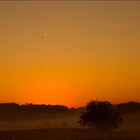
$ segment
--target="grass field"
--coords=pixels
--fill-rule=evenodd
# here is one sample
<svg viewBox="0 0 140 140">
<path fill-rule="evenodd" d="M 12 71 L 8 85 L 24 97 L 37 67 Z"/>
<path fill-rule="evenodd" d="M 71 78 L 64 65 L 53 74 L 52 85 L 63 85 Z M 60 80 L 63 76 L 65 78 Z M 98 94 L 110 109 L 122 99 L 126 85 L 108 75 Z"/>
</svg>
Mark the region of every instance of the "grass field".
<svg viewBox="0 0 140 140">
<path fill-rule="evenodd" d="M 140 140 L 140 132 L 136 131 L 131 132 L 119 131 L 113 132 L 110 134 L 98 134 L 93 131 L 94 130 L 82 129 L 38 129 L 34 130 L 22 130 L 4 131 L 0 131 L 0 140 Z"/>
<path fill-rule="evenodd" d="M 92 130 L 88 129 L 81 129 L 80 125 L 77 122 L 79 116 L 77 115 L 59 116 L 61 117 L 55 116 L 40 118 L 24 119 L 13 119 L 1 120 L 0 123 L 0 140 L 140 140 L 140 123 L 139 119 L 140 117 L 140 113 L 134 113 L 132 114 L 128 114 L 123 117 L 124 121 L 121 126 L 116 130 L 118 131 L 113 132 L 110 134 L 98 134 Z"/>
</svg>

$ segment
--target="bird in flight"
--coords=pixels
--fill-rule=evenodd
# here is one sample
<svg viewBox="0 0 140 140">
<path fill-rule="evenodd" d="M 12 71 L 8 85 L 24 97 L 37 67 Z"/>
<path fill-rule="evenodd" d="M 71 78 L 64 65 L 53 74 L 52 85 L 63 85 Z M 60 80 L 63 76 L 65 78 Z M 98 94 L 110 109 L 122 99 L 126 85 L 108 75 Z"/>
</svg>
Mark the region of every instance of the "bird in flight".
<svg viewBox="0 0 140 140">
<path fill-rule="evenodd" d="M 43 35 L 41 35 L 41 39 L 42 39 L 46 36 Z"/>
</svg>

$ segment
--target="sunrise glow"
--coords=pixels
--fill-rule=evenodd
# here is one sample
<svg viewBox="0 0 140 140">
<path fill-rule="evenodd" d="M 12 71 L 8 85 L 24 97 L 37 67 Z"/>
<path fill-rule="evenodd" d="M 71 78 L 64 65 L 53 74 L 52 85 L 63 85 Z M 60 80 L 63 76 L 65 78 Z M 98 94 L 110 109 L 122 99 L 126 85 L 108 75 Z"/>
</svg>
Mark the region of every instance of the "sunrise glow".
<svg viewBox="0 0 140 140">
<path fill-rule="evenodd" d="M 135 101 L 140 101 L 140 17 L 140 2 L 125 1 L 121 2 L 99 2 L 95 1 L 81 2 L 51 2 L 47 1 L 41 2 L 28 2 L 24 1 L 20 2 L 14 1 L 16 2 L 0 2 L 0 84 L 0 102 L 16 102 L 22 104 L 28 103 L 41 104 L 62 104 L 71 107 L 76 107 L 85 105 L 87 101 L 91 99 L 108 100 L 114 103 L 125 102 L 132 100 Z"/>
</svg>

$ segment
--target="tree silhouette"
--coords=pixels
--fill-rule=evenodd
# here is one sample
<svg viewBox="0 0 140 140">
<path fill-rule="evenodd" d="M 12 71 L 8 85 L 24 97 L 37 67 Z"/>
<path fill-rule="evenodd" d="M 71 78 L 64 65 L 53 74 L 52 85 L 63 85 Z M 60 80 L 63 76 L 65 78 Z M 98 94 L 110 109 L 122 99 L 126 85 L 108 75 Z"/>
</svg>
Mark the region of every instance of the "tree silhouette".
<svg viewBox="0 0 140 140">
<path fill-rule="evenodd" d="M 95 128 L 95 130 L 100 131 L 106 131 L 110 130 L 114 128 L 118 128 L 121 124 L 123 120 L 120 113 L 117 108 L 117 107 L 113 105 L 109 102 L 104 101 L 103 103 L 103 101 L 99 101 L 91 100 L 88 104 L 87 102 L 86 111 L 81 113 L 79 122 L 81 126 L 87 126 L 91 128 Z"/>
</svg>

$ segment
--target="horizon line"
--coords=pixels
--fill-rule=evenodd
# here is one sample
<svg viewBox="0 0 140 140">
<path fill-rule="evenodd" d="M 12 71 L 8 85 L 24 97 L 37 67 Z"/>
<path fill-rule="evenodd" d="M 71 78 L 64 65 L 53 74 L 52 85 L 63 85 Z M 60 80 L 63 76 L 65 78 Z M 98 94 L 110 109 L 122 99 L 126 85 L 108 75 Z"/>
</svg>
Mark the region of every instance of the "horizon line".
<svg viewBox="0 0 140 140">
<path fill-rule="evenodd" d="M 0 104 L 16 104 L 21 106 L 24 105 L 40 105 L 41 106 L 42 105 L 47 106 L 51 105 L 49 106 L 63 106 L 68 108 L 69 109 L 76 108 L 74 109 L 78 108 L 82 108 L 86 106 L 73 107 L 75 106 L 70 107 L 66 105 L 60 104 L 47 104 L 41 103 L 43 104 L 35 103 L 26 103 L 22 104 L 24 103 L 10 102 L 0 102 Z M 125 102 L 115 103 L 115 104 L 109 101 L 106 101 L 112 103 L 114 105 L 122 104 L 131 103 L 136 103 L 140 104 L 140 100 L 139 102 L 137 101 L 129 101 Z M 99 99 L 99 101 L 100 101 L 100 100 Z M 103 101 L 104 103 L 104 100 Z"/>
</svg>

